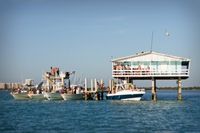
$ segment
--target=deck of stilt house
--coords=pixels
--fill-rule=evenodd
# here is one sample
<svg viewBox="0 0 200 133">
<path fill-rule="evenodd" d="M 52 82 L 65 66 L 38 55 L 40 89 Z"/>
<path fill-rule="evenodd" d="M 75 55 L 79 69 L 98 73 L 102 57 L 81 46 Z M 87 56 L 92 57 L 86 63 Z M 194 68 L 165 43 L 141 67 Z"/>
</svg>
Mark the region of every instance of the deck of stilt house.
<svg viewBox="0 0 200 133">
<path fill-rule="evenodd" d="M 181 80 L 189 78 L 190 63 L 190 59 L 185 58 L 176 56 L 169 55 L 151 51 L 147 51 L 149 52 L 144 52 L 138 53 L 134 55 L 119 58 L 115 59 L 112 60 L 112 77 L 130 82 L 133 80 L 152 80 L 152 100 L 156 100 L 156 80 L 177 80 L 178 88 L 178 99 L 181 99 Z"/>
</svg>

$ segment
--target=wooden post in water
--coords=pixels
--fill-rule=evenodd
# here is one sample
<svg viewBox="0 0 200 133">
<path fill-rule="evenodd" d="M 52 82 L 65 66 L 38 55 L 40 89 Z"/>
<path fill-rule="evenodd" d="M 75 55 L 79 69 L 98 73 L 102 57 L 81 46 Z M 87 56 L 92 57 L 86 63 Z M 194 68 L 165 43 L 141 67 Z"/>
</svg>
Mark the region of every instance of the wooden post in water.
<svg viewBox="0 0 200 133">
<path fill-rule="evenodd" d="M 112 91 L 112 80 L 109 80 L 109 91 L 108 89 L 109 92 L 107 93 L 111 93 Z"/>
<path fill-rule="evenodd" d="M 112 85 L 111 92 L 113 95 L 114 91 L 114 80 L 111 80 L 111 87 Z"/>
<path fill-rule="evenodd" d="M 178 87 L 178 93 L 177 98 L 178 100 L 182 100 L 182 89 L 181 82 L 182 82 L 180 77 L 177 81 Z"/>
<path fill-rule="evenodd" d="M 96 100 L 100 100 L 100 96 L 98 90 L 97 80 L 95 78 L 95 84 L 94 82 L 95 86 L 96 98 Z"/>
<path fill-rule="evenodd" d="M 85 77 L 85 100 L 87 100 L 87 79 Z"/>
<path fill-rule="evenodd" d="M 98 89 L 97 84 L 97 80 L 95 78 L 94 81 L 95 91 L 96 93 Z"/>
<path fill-rule="evenodd" d="M 91 79 L 91 93 L 93 90 L 93 79 Z"/>
<path fill-rule="evenodd" d="M 70 89 L 71 87 L 71 83 L 69 78 L 68 80 L 68 85 Z"/>
<path fill-rule="evenodd" d="M 152 78 L 152 101 L 157 101 L 156 87 L 156 79 L 154 78 Z"/>
<path fill-rule="evenodd" d="M 104 96 L 104 87 L 102 78 L 100 82 L 101 86 L 101 100 L 103 100 Z"/>
</svg>

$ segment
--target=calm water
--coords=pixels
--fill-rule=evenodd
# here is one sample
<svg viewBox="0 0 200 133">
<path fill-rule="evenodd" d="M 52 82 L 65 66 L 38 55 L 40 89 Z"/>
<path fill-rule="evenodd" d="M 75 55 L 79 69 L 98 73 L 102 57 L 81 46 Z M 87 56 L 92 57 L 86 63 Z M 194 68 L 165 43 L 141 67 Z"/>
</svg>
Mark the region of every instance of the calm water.
<svg viewBox="0 0 200 133">
<path fill-rule="evenodd" d="M 53 132 L 83 132 L 87 133 L 102 132 L 100 133 L 109 132 L 117 133 L 115 132 L 200 132 L 200 91 L 183 91 L 184 100 L 180 102 L 176 101 L 176 91 L 158 91 L 158 96 L 159 100 L 155 103 L 150 100 L 151 96 L 149 91 L 144 97 L 142 101 L 138 102 L 124 101 L 53 101 L 15 101 L 10 95 L 8 91 L 0 91 L 0 133 L 9 132 L 13 132 L 17 133 L 26 132 Z"/>
</svg>

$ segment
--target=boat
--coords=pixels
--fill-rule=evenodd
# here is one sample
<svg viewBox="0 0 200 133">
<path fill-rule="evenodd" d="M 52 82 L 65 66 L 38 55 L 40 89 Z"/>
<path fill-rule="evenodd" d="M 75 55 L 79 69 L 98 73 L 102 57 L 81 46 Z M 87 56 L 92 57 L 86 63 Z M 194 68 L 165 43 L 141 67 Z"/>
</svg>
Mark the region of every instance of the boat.
<svg viewBox="0 0 200 133">
<path fill-rule="evenodd" d="M 60 87 L 59 83 L 61 82 L 56 81 L 54 85 L 53 83 L 53 90 L 49 89 L 49 88 L 45 91 L 43 91 L 43 95 L 46 99 L 51 100 L 63 100 L 62 96 L 60 94 L 61 89 L 62 91 L 62 87 Z"/>
<path fill-rule="evenodd" d="M 66 86 L 65 80 L 68 79 L 69 79 L 70 72 L 60 72 L 59 68 L 55 67 L 51 67 L 51 71 L 50 72 L 46 72 L 43 76 L 43 77 L 46 82 L 44 86 L 44 88 L 46 88 L 44 92 L 43 93 L 44 97 L 48 99 L 49 100 L 63 100 L 63 96 L 62 98 L 60 91 L 67 87 Z"/>
<path fill-rule="evenodd" d="M 44 97 L 42 88 L 43 82 L 40 82 L 40 83 L 37 87 L 30 90 L 28 94 L 29 98 L 32 100 L 45 100 L 48 98 Z"/>
<path fill-rule="evenodd" d="M 60 92 L 44 92 L 43 95 L 46 99 L 51 100 L 63 100 L 62 95 L 61 97 Z"/>
<path fill-rule="evenodd" d="M 13 97 L 15 100 L 25 100 L 29 99 L 28 92 L 26 91 L 22 91 L 20 92 L 12 92 L 10 93 Z"/>
<path fill-rule="evenodd" d="M 14 99 L 19 100 L 27 100 L 31 98 L 28 96 L 29 90 L 33 88 L 34 87 L 33 82 L 33 80 L 31 79 L 26 79 L 24 84 L 22 84 L 22 86 L 18 88 L 14 88 L 10 94 L 12 95 Z"/>
<path fill-rule="evenodd" d="M 41 94 L 28 94 L 29 98 L 32 100 L 46 100 L 47 98 L 43 96 L 45 95 Z"/>
<path fill-rule="evenodd" d="M 129 83 L 127 84 L 117 84 L 113 93 L 109 93 L 106 95 L 106 99 L 109 100 L 129 100 L 140 101 L 142 96 L 145 94 L 145 90 L 144 89 L 140 89 L 136 88 L 133 84 Z"/>
<path fill-rule="evenodd" d="M 68 89 L 66 89 L 62 91 L 61 95 L 64 100 L 84 100 L 83 87 L 77 85 L 73 85 Z"/>
<path fill-rule="evenodd" d="M 65 94 L 61 94 L 62 98 L 65 100 L 84 100 L 84 95 L 82 94 L 71 94 L 63 93 Z"/>
</svg>

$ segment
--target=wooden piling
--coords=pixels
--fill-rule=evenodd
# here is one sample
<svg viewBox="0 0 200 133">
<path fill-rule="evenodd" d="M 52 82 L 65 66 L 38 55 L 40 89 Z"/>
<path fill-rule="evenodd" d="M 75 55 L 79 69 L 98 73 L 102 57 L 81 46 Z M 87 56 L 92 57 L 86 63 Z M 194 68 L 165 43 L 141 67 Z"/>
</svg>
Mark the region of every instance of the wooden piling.
<svg viewBox="0 0 200 133">
<path fill-rule="evenodd" d="M 111 80 L 111 87 L 112 85 L 111 92 L 113 95 L 114 91 L 114 80 Z"/>
<path fill-rule="evenodd" d="M 87 92 L 87 79 L 85 77 L 85 92 Z"/>
<path fill-rule="evenodd" d="M 93 91 L 93 79 L 91 79 L 91 91 Z"/>
<path fill-rule="evenodd" d="M 182 89 L 181 82 L 182 82 L 180 77 L 177 81 L 178 89 L 177 99 L 180 100 L 182 100 Z"/>
<path fill-rule="evenodd" d="M 103 80 L 101 78 L 100 82 L 100 86 L 101 94 L 101 100 L 103 100 L 103 93 L 104 95 L 103 88 L 104 90 L 103 86 L 104 88 L 103 84 Z"/>
<path fill-rule="evenodd" d="M 95 93 L 95 100 L 100 100 L 98 90 L 97 81 L 95 77 L 94 81 Z"/>
<path fill-rule="evenodd" d="M 110 94 L 112 91 L 112 80 L 109 80 L 109 90 L 108 90 Z"/>
<path fill-rule="evenodd" d="M 98 90 L 97 84 L 97 80 L 95 78 L 95 84 L 94 82 L 95 86 L 95 92 L 99 91 Z"/>
<path fill-rule="evenodd" d="M 156 87 L 156 79 L 154 78 L 152 78 L 152 101 L 157 101 Z"/>
<path fill-rule="evenodd" d="M 70 89 L 71 87 L 71 83 L 69 78 L 68 80 L 68 85 Z"/>
<path fill-rule="evenodd" d="M 87 79 L 85 77 L 85 100 L 87 100 Z"/>
</svg>

